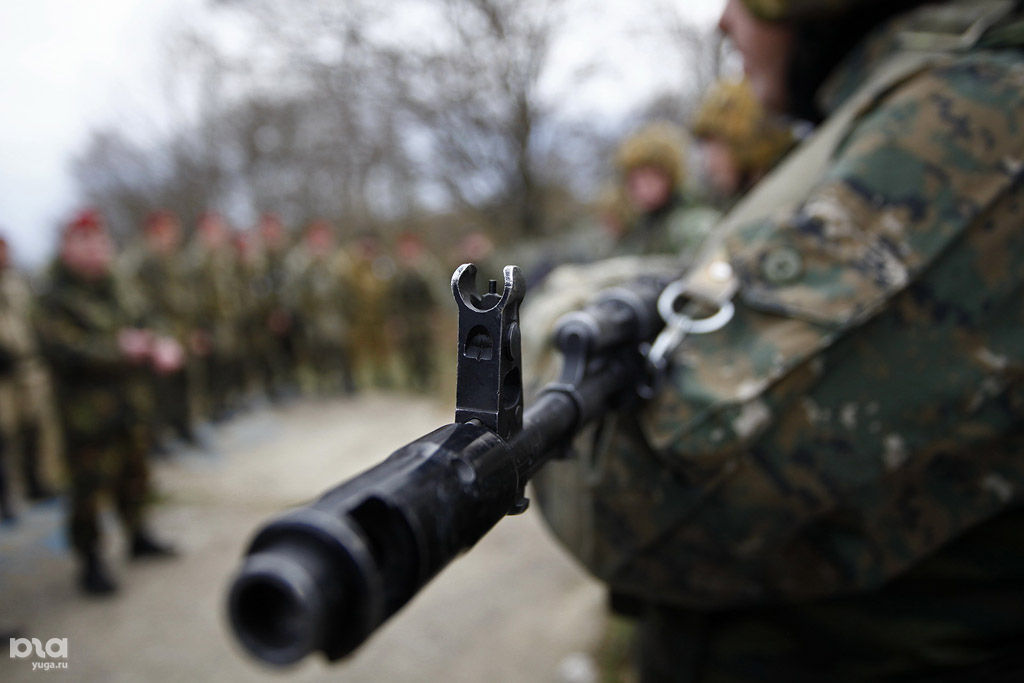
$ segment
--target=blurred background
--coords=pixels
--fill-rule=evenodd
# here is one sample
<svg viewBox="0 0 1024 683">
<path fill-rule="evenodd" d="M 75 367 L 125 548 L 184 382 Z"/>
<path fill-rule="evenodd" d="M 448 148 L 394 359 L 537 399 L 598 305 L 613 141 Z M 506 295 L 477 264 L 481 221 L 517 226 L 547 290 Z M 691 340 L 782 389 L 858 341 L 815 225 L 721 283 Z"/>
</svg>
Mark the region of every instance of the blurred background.
<svg viewBox="0 0 1024 683">
<path fill-rule="evenodd" d="M 139 229 L 146 215 L 158 207 L 176 212 L 189 231 L 203 210 L 218 209 L 236 226 L 249 226 L 265 211 L 278 212 L 289 226 L 323 216 L 337 223 L 343 237 L 370 230 L 389 235 L 416 226 L 435 227 L 430 238 L 454 242 L 457 236 L 482 228 L 502 244 L 556 232 L 577 218 L 610 171 L 609 154 L 623 135 L 648 119 L 684 120 L 724 66 L 713 26 L 722 0 L 522 0 L 404 0 L 289 3 L 185 0 L 113 0 L 96 5 L 43 0 L 0 6 L 0 94 L 0 227 L 10 236 L 16 261 L 37 266 L 51 253 L 58 227 L 84 203 L 99 208 L 119 238 Z"/>
</svg>

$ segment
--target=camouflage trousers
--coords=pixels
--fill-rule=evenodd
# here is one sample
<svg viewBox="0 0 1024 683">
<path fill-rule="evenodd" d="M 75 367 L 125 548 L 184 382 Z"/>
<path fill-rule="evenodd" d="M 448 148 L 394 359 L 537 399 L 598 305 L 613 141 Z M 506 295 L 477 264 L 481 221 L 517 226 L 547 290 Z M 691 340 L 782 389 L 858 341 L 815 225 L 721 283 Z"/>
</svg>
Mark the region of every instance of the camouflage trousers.
<svg viewBox="0 0 1024 683">
<path fill-rule="evenodd" d="M 113 435 L 101 445 L 69 445 L 67 452 L 67 463 L 70 479 L 68 530 L 71 547 L 82 556 L 97 552 L 101 538 L 100 513 L 104 498 L 111 499 L 128 533 L 133 534 L 141 528 L 143 505 L 148 494 L 149 480 L 145 449 L 140 446 L 137 438 L 129 433 Z"/>
</svg>

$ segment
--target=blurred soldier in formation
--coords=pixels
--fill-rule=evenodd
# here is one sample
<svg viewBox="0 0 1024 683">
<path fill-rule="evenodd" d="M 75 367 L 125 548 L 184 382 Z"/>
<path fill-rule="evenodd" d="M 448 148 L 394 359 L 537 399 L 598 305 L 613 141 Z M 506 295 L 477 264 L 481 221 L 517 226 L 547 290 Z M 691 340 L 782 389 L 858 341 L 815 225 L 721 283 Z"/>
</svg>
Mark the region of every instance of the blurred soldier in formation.
<svg viewBox="0 0 1024 683">
<path fill-rule="evenodd" d="M 352 257 L 353 261 L 345 287 L 352 297 L 352 324 L 353 360 L 359 383 L 384 388 L 393 386 L 391 363 L 393 351 L 393 344 L 387 328 L 389 321 L 391 287 L 395 272 L 394 260 L 384 252 L 377 234 L 366 232 L 358 238 Z"/>
<path fill-rule="evenodd" d="M 12 264 L 7 239 L 0 235 L 0 518 L 11 521 L 14 517 L 10 487 L 11 473 L 16 463 L 24 476 L 25 497 L 34 502 L 54 496 L 53 488 L 44 480 L 43 456 L 50 451 L 55 451 L 53 406 L 49 378 L 41 356 L 33 322 L 33 295 L 24 277 Z"/>
<path fill-rule="evenodd" d="M 192 333 L 195 322 L 195 292 L 182 248 L 183 236 L 180 222 L 173 213 L 163 210 L 152 213 L 146 220 L 142 243 L 125 253 L 123 261 L 135 295 L 143 301 L 145 325 L 162 335 L 173 338 L 185 347 Z M 154 399 L 153 420 L 154 436 L 159 446 L 167 428 L 186 443 L 195 443 L 196 439 L 192 423 L 192 403 L 187 366 L 176 371 L 164 373 L 153 373 L 151 379 Z"/>
<path fill-rule="evenodd" d="M 294 388 L 295 344 L 298 330 L 294 313 L 289 306 L 286 257 L 289 251 L 289 236 L 279 216 L 270 212 L 262 215 L 257 227 L 258 250 L 257 270 L 249 284 L 256 308 L 256 319 L 260 324 L 257 341 L 264 388 L 269 398 L 275 400 L 282 398 L 289 390 Z"/>
<path fill-rule="evenodd" d="M 659 122 L 647 126 L 625 140 L 616 154 L 616 166 L 625 196 L 636 218 L 624 233 L 616 246 L 616 253 L 636 255 L 672 254 L 681 259 L 692 258 L 707 236 L 718 216 L 717 212 L 696 206 L 692 200 L 684 195 L 686 141 L 682 129 L 666 122 Z"/>
<path fill-rule="evenodd" d="M 348 268 L 347 255 L 337 249 L 335 229 L 327 220 L 315 220 L 308 226 L 303 237 L 289 258 L 288 291 L 299 321 L 298 352 L 298 368 L 304 391 L 321 395 L 330 395 L 343 391 L 348 394 L 354 393 L 355 387 L 351 357 L 350 324 L 347 310 L 351 293 L 344 288 L 344 279 Z"/>
<path fill-rule="evenodd" d="M 70 223 L 61 236 L 58 258 L 53 266 L 48 287 L 40 299 L 40 341 L 53 373 L 70 477 L 69 539 L 81 562 L 80 588 L 89 593 L 108 594 L 117 588 L 101 556 L 100 504 L 104 494 L 113 498 L 129 538 L 128 547 L 131 559 L 172 556 L 173 551 L 150 536 L 143 520 L 143 506 L 149 490 L 146 456 L 149 445 L 148 425 L 138 411 L 138 377 L 152 371 L 163 373 L 179 371 L 184 360 L 181 347 L 172 339 L 157 336 L 150 330 L 139 327 L 128 307 L 122 288 L 113 275 L 114 246 L 98 213 L 85 210 Z"/>
<path fill-rule="evenodd" d="M 434 292 L 435 283 L 442 279 L 440 269 L 431 267 L 425 246 L 417 233 L 405 232 L 397 240 L 397 270 L 391 294 L 394 318 L 390 327 L 394 331 L 399 359 L 402 369 L 402 376 L 408 387 L 416 391 L 426 391 L 432 388 L 435 376 L 435 336 L 434 325 L 437 315 L 438 304 Z"/>
<path fill-rule="evenodd" d="M 795 142 L 791 127 L 779 116 L 766 111 L 756 98 L 747 81 L 724 80 L 716 84 L 702 100 L 692 124 L 693 134 L 700 144 L 706 180 L 715 203 L 725 210 L 742 196 L 782 158 Z"/>
<path fill-rule="evenodd" d="M 638 616 L 641 681 L 1011 681 L 1024 674 L 1024 381 L 1024 87 L 1024 9 L 1015 1 L 727 0 L 719 25 L 739 50 L 756 97 L 768 108 L 820 123 L 819 128 L 740 201 L 715 231 L 723 239 L 694 265 L 680 285 L 686 296 L 723 312 L 723 327 L 687 337 L 669 356 L 671 372 L 654 398 L 642 407 L 611 416 L 591 442 L 578 441 L 579 456 L 549 464 L 535 480 L 538 501 L 558 538 Z M 632 274 L 648 272 L 646 259 Z"/>
<path fill-rule="evenodd" d="M 230 236 L 239 304 L 237 315 L 237 354 L 238 362 L 232 365 L 231 392 L 237 396 L 248 397 L 255 391 L 263 393 L 265 389 L 263 359 L 265 352 L 267 332 L 263 311 L 263 300 L 255 294 L 262 271 L 262 263 L 258 234 L 251 230 L 234 230 Z M 243 401 L 238 404 L 243 408 L 247 402 Z"/>
<path fill-rule="evenodd" d="M 241 333 L 243 297 L 236 257 L 227 223 L 219 213 L 210 211 L 201 217 L 188 253 L 188 273 L 195 297 L 195 316 L 190 341 L 190 349 L 195 356 L 199 393 L 204 404 L 204 413 L 215 420 L 223 419 L 237 407 L 239 399 L 238 377 L 242 374 Z"/>
</svg>

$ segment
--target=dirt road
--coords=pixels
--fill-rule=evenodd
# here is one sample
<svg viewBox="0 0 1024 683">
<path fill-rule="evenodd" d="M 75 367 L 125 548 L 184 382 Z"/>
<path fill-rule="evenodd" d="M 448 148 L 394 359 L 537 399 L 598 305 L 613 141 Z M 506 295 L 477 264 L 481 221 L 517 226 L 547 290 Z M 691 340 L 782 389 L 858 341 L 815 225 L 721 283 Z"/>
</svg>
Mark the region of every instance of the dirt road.
<svg viewBox="0 0 1024 683">
<path fill-rule="evenodd" d="M 160 536 L 174 541 L 183 555 L 174 561 L 141 565 L 124 562 L 122 540 L 115 519 L 108 519 L 108 552 L 121 584 L 120 595 L 105 601 L 79 596 L 73 585 L 75 568 L 65 544 L 59 503 L 27 510 L 17 526 L 0 528 L 0 631 L 14 628 L 24 638 L 67 638 L 67 658 L 11 658 L 0 654 L 0 681 L 28 681 L 43 676 L 85 681 L 320 680 L 360 682 L 463 681 L 584 683 L 594 678 L 580 652 L 591 650 L 601 628 L 602 592 L 549 539 L 535 511 L 502 521 L 472 552 L 454 563 L 349 661 L 332 667 L 313 659 L 281 674 L 253 663 L 233 644 L 224 624 L 224 588 L 252 531 L 261 521 L 380 460 L 392 449 L 451 419 L 447 410 L 424 400 L 390 394 L 324 403 L 301 402 L 282 409 L 254 411 L 217 429 L 207 452 L 190 451 L 156 465 L 156 483 L 162 499 L 153 512 L 153 526 Z M 45 672 L 33 671 L 32 662 L 65 662 L 68 668 Z"/>
</svg>

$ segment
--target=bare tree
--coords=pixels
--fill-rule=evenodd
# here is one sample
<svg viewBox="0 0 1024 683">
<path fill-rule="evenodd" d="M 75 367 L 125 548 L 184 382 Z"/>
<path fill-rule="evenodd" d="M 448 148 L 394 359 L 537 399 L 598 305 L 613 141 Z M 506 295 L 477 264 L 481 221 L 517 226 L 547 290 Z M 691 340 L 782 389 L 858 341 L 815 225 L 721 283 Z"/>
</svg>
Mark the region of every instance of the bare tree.
<svg viewBox="0 0 1024 683">
<path fill-rule="evenodd" d="M 146 144 L 131 142 L 116 132 L 100 131 L 75 163 L 83 193 L 104 207 L 118 205 L 126 224 L 156 205 L 176 209 L 188 219 L 207 207 L 217 208 L 243 222 L 272 209 L 294 224 L 325 215 L 352 231 L 384 228 L 428 212 L 461 217 L 462 226 L 485 229 L 510 240 L 547 234 L 566 222 L 596 183 L 619 124 L 568 119 L 560 108 L 571 95 L 545 100 L 540 88 L 568 22 L 569 0 L 296 0 L 211 0 L 209 20 L 177 35 L 169 52 L 168 104 L 176 110 L 170 132 Z M 679 64 L 694 73 L 693 92 L 699 92 L 717 73 L 717 57 L 707 62 L 710 38 L 671 14 L 657 29 L 678 39 Z M 662 100 L 679 102 L 679 116 L 685 115 L 688 98 Z M 219 30 L 218 16 L 231 29 L 227 37 Z"/>
</svg>

